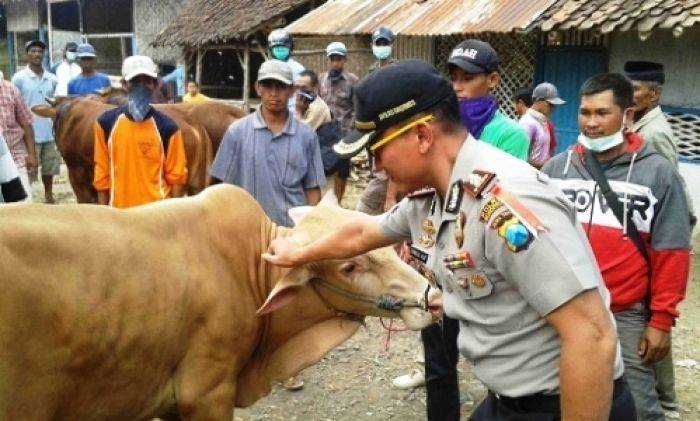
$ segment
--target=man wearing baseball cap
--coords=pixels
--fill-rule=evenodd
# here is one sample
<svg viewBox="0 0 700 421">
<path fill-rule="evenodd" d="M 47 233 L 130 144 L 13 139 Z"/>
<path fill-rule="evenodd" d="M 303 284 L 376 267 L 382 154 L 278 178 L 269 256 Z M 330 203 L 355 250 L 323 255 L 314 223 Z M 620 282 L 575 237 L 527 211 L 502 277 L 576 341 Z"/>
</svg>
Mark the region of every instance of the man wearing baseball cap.
<svg viewBox="0 0 700 421">
<path fill-rule="evenodd" d="M 340 120 L 345 135 L 353 129 L 354 115 L 354 109 L 353 105 L 354 97 L 354 88 L 357 84 L 359 80 L 356 75 L 345 70 L 345 66 L 347 61 L 347 50 L 345 45 L 341 42 L 332 42 L 327 46 L 326 53 L 327 53 L 328 71 L 322 74 L 320 80 L 320 95 L 330 108 L 333 117 Z"/>
<path fill-rule="evenodd" d="M 68 95 L 85 95 L 98 93 L 99 89 L 109 88 L 111 83 L 107 75 L 95 71 L 97 60 L 94 47 L 88 43 L 79 44 L 76 50 L 76 55 L 78 63 L 82 71 L 80 75 L 71 80 L 68 85 Z"/>
<path fill-rule="evenodd" d="M 514 121 L 499 111 L 497 100 L 490 94 L 500 83 L 500 76 L 498 72 L 500 61 L 498 55 L 491 45 L 486 42 L 474 39 L 468 39 L 458 44 L 452 51 L 448 62 L 450 79 L 459 101 L 460 113 L 463 121 L 474 137 L 523 160 L 528 160 L 529 140 L 523 129 Z"/>
<path fill-rule="evenodd" d="M 187 177 L 186 158 L 182 134 L 174 121 L 151 106 L 149 102 L 153 92 L 157 85 L 157 69 L 151 58 L 146 56 L 131 56 L 126 58 L 122 66 L 122 75 L 128 91 L 128 104 L 105 112 L 99 117 L 95 126 L 94 153 L 95 167 L 93 184 L 98 193 L 98 203 L 119 208 L 126 208 L 172 197 L 179 197 L 184 194 Z"/>
<path fill-rule="evenodd" d="M 551 154 L 553 137 L 553 133 L 550 129 L 551 123 L 550 119 L 555 107 L 566 103 L 559 96 L 557 88 L 552 84 L 547 82 L 543 82 L 535 87 L 532 93 L 532 105 L 524 114 L 519 121 L 520 126 L 525 130 L 530 140 L 530 150 L 528 162 L 535 167 L 539 169 L 551 158 Z"/>
<path fill-rule="evenodd" d="M 325 179 L 319 144 L 316 134 L 308 125 L 299 121 L 287 108 L 288 99 L 295 93 L 292 70 L 287 63 L 279 60 L 268 60 L 261 65 L 255 87 L 262 103 L 257 111 L 233 123 L 224 136 L 212 165 L 211 174 L 214 180 L 236 185 L 248 191 L 260 204 L 272 221 L 283 226 L 290 227 L 294 225 L 287 211 L 297 206 L 318 204 L 321 197 L 321 188 L 325 183 Z"/>
<path fill-rule="evenodd" d="M 457 99 L 449 83 L 433 66 L 418 60 L 401 61 L 373 72 L 357 86 L 356 130 L 336 146 L 337 153 L 350 157 L 365 148 L 374 155 L 377 168 L 385 170 L 400 192 L 409 193 L 427 185 L 433 188 L 413 193 L 380 217 L 356 218 L 319 239 L 309 239 L 300 244 L 287 239 L 274 239 L 263 259 L 280 266 L 294 267 L 325 259 L 347 258 L 404 240 L 412 241 L 411 254 L 434 287 L 441 288 L 445 314 L 459 322 L 459 350 L 474 365 L 474 372 L 490 392 L 471 416 L 471 420 L 554 419 L 634 420 L 632 397 L 622 376 L 623 368 L 606 290 L 582 228 L 571 216 L 573 211 L 562 192 L 527 163 L 474 138 L 462 124 Z M 459 420 L 459 407 L 439 420 Z"/>
</svg>

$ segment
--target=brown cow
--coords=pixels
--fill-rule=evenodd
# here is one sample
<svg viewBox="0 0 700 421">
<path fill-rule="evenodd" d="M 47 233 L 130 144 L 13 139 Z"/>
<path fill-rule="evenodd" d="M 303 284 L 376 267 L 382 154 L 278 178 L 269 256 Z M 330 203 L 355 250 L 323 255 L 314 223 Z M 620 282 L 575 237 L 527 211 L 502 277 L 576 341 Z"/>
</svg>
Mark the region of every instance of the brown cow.
<svg viewBox="0 0 700 421">
<path fill-rule="evenodd" d="M 100 114 L 114 106 L 93 98 L 66 98 L 56 103 L 53 107 L 45 106 L 36 106 L 32 110 L 40 116 L 54 118 L 55 135 L 57 146 L 67 165 L 72 188 L 79 203 L 97 203 L 97 193 L 92 185 L 94 170 L 94 141 L 93 126 Z M 195 194 L 205 188 L 209 183 L 209 168 L 215 151 L 211 149 L 221 141 L 211 142 L 207 128 L 200 121 L 208 125 L 211 132 L 216 136 L 223 136 L 221 126 L 226 123 L 230 124 L 243 112 L 225 104 L 199 104 L 198 108 L 187 104 L 168 105 L 155 105 L 155 107 L 174 120 L 182 132 L 186 151 L 188 171 L 188 194 Z"/>
<path fill-rule="evenodd" d="M 97 206 L 6 205 L 0 208 L 0 327 L 0 420 L 146 420 L 177 409 L 184 420 L 230 421 L 234 406 L 248 406 L 269 393 L 271 382 L 283 380 L 320 360 L 327 352 L 352 336 L 361 324 L 361 315 L 400 316 L 411 329 L 421 329 L 432 322 L 432 316 L 423 310 L 427 281 L 400 260 L 391 248 L 380 249 L 352 259 L 323 261 L 291 270 L 269 265 L 260 256 L 276 236 L 289 236 L 304 245 L 348 218 L 363 217 L 325 202 L 314 208 L 292 230 L 275 226 L 245 190 L 222 184 L 193 197 L 162 201 L 126 210 Z M 384 311 L 375 304 L 388 298 L 404 307 Z M 440 296 L 432 289 L 430 301 Z"/>
</svg>

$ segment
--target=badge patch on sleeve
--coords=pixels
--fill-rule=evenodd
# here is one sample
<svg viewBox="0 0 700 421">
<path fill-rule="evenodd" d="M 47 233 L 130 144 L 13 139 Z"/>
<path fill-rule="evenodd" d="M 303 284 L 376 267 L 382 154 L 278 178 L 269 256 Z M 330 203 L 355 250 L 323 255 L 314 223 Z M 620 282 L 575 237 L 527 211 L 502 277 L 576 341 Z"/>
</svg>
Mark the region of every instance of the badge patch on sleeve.
<svg viewBox="0 0 700 421">
<path fill-rule="evenodd" d="M 476 198 L 481 198 L 483 193 L 496 176 L 495 174 L 490 172 L 478 170 L 475 170 L 468 176 L 466 181 L 462 183 L 464 189 L 471 197 Z"/>
<path fill-rule="evenodd" d="M 498 235 L 504 239 L 508 248 L 513 252 L 518 252 L 527 248 L 533 240 L 534 238 L 533 234 L 515 217 L 511 217 L 510 219 L 505 221 L 498 229 Z"/>
</svg>

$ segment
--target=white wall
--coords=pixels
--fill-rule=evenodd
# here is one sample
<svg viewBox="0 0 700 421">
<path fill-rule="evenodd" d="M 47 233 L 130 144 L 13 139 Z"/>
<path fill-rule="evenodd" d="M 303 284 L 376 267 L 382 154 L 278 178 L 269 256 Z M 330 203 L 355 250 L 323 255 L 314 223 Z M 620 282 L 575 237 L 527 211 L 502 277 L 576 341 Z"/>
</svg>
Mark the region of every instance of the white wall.
<svg viewBox="0 0 700 421">
<path fill-rule="evenodd" d="M 653 61 L 663 63 L 665 67 L 666 79 L 662 101 L 662 105 L 690 108 L 700 108 L 700 73 L 698 69 L 698 57 L 700 57 L 700 27 L 696 26 L 687 29 L 680 37 L 674 37 L 670 30 L 664 30 L 654 31 L 646 41 L 641 41 L 636 31 L 616 33 L 611 38 L 609 61 L 609 70 L 613 72 L 622 72 L 626 61 L 633 60 Z"/>
</svg>

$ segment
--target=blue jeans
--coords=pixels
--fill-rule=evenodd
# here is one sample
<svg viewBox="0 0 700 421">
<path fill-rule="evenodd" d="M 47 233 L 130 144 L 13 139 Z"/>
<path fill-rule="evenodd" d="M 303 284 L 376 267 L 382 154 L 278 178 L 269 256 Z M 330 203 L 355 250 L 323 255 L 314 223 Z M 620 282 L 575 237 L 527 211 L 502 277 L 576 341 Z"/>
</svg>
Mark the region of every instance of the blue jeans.
<svg viewBox="0 0 700 421">
<path fill-rule="evenodd" d="M 655 388 L 655 379 L 653 365 L 643 365 L 638 352 L 640 342 L 648 321 L 649 311 L 643 303 L 638 303 L 631 307 L 619 312 L 614 313 L 624 363 L 625 375 L 634 399 L 639 421 L 665 421 L 665 417 L 659 402 L 658 395 Z"/>
</svg>

